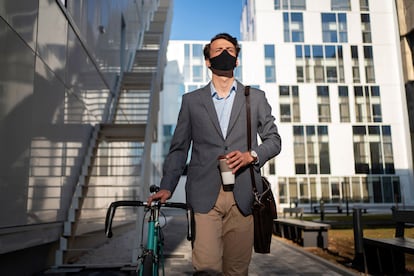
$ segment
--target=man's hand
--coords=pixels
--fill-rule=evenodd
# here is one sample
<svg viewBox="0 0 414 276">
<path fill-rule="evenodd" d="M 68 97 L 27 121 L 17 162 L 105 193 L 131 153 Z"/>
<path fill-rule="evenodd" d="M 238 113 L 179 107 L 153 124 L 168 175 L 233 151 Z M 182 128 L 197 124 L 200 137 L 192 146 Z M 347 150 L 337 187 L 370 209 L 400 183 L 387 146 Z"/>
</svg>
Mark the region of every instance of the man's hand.
<svg viewBox="0 0 414 276">
<path fill-rule="evenodd" d="M 147 201 L 148 205 L 151 205 L 151 202 L 158 199 L 162 202 L 160 203 L 164 203 L 171 197 L 171 193 L 170 191 L 165 189 L 161 189 L 156 193 L 148 197 Z"/>
<path fill-rule="evenodd" d="M 228 162 L 230 168 L 233 169 L 232 172 L 234 174 L 241 168 L 250 165 L 254 160 L 254 159 L 249 152 L 248 152 L 233 151 L 227 154 L 226 153 L 227 164 Z"/>
</svg>

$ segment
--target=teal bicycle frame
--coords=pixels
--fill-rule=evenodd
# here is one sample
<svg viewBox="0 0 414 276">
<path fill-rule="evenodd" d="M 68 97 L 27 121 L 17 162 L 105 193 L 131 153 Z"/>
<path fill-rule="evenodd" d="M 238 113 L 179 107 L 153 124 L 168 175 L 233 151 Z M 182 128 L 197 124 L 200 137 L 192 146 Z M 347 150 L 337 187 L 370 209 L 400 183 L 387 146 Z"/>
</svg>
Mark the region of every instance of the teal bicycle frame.
<svg viewBox="0 0 414 276">
<path fill-rule="evenodd" d="M 160 206 L 160 202 L 155 202 L 155 206 L 150 207 L 150 215 L 148 223 L 148 231 L 147 244 L 146 249 L 141 242 L 142 255 L 138 258 L 142 260 L 140 265 L 139 272 L 139 276 L 145 276 L 149 274 L 145 272 L 148 271 L 148 266 L 152 263 L 151 274 L 154 276 L 158 275 L 159 268 L 159 264 L 161 263 L 162 269 L 162 275 L 165 275 L 164 265 L 163 250 L 163 239 L 160 235 L 161 228 L 159 220 Z M 161 257 L 161 262 L 159 261 Z M 147 260 L 147 262 L 144 261 Z"/>
<path fill-rule="evenodd" d="M 192 213 L 185 203 L 176 203 L 172 202 L 160 203 L 159 201 L 153 202 L 150 207 L 147 202 L 139 201 L 116 201 L 111 203 L 107 211 L 105 223 L 105 233 L 108 238 L 113 237 L 112 228 L 112 223 L 116 208 L 122 206 L 145 207 L 146 213 L 150 212 L 147 224 L 148 233 L 147 234 L 147 245 L 143 246 L 143 233 L 144 227 L 142 227 L 141 242 L 142 253 L 138 258 L 140 261 L 137 267 L 137 275 L 142 276 L 158 276 L 161 265 L 162 271 L 162 275 L 165 275 L 164 266 L 164 259 L 163 250 L 164 240 L 159 219 L 161 207 L 177 208 L 187 210 L 187 219 L 188 225 L 187 240 L 191 241 L 192 237 L 191 224 L 190 224 Z M 149 189 L 153 193 L 157 192 L 159 188 L 154 185 Z M 147 215 L 144 215 L 143 224 Z"/>
</svg>

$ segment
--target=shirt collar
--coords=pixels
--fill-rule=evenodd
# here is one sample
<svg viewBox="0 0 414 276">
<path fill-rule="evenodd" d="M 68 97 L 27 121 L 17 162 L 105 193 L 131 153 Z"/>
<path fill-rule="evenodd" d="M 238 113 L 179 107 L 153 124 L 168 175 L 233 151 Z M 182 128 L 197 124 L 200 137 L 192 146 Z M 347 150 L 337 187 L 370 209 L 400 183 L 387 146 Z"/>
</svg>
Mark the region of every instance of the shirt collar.
<svg viewBox="0 0 414 276">
<path fill-rule="evenodd" d="M 213 98 L 215 97 L 217 99 L 223 99 L 218 97 L 218 94 L 214 86 L 213 82 L 211 82 L 210 85 L 211 93 L 211 97 Z M 226 97 L 230 96 L 230 95 L 233 91 L 236 92 L 237 90 L 237 84 L 236 80 L 234 80 L 231 88 L 230 91 L 229 95 Z"/>
</svg>

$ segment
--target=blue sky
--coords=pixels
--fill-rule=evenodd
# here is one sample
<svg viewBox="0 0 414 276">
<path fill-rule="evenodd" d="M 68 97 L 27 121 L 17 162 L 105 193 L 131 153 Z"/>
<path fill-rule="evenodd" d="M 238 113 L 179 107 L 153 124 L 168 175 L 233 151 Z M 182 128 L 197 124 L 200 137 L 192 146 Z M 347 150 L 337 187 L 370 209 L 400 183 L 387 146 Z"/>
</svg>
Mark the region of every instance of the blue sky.
<svg viewBox="0 0 414 276">
<path fill-rule="evenodd" d="M 218 33 L 226 32 L 240 39 L 240 26 L 241 12 L 243 0 L 174 0 L 174 11 L 170 36 L 170 40 L 209 40 Z"/>
</svg>

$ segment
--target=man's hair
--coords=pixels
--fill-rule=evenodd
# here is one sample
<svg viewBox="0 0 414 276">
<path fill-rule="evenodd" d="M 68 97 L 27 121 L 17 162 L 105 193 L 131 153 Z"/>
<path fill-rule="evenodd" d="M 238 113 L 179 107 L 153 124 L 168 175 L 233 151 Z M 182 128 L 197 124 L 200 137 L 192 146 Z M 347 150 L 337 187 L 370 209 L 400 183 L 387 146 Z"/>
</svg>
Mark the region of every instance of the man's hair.
<svg viewBox="0 0 414 276">
<path fill-rule="evenodd" d="M 236 55 L 237 57 L 241 49 L 236 37 L 234 37 L 227 33 L 219 33 L 212 38 L 209 43 L 204 46 L 203 52 L 205 60 L 209 59 L 210 57 L 210 47 L 212 42 L 218 39 L 224 39 L 232 43 L 236 49 Z"/>
</svg>

